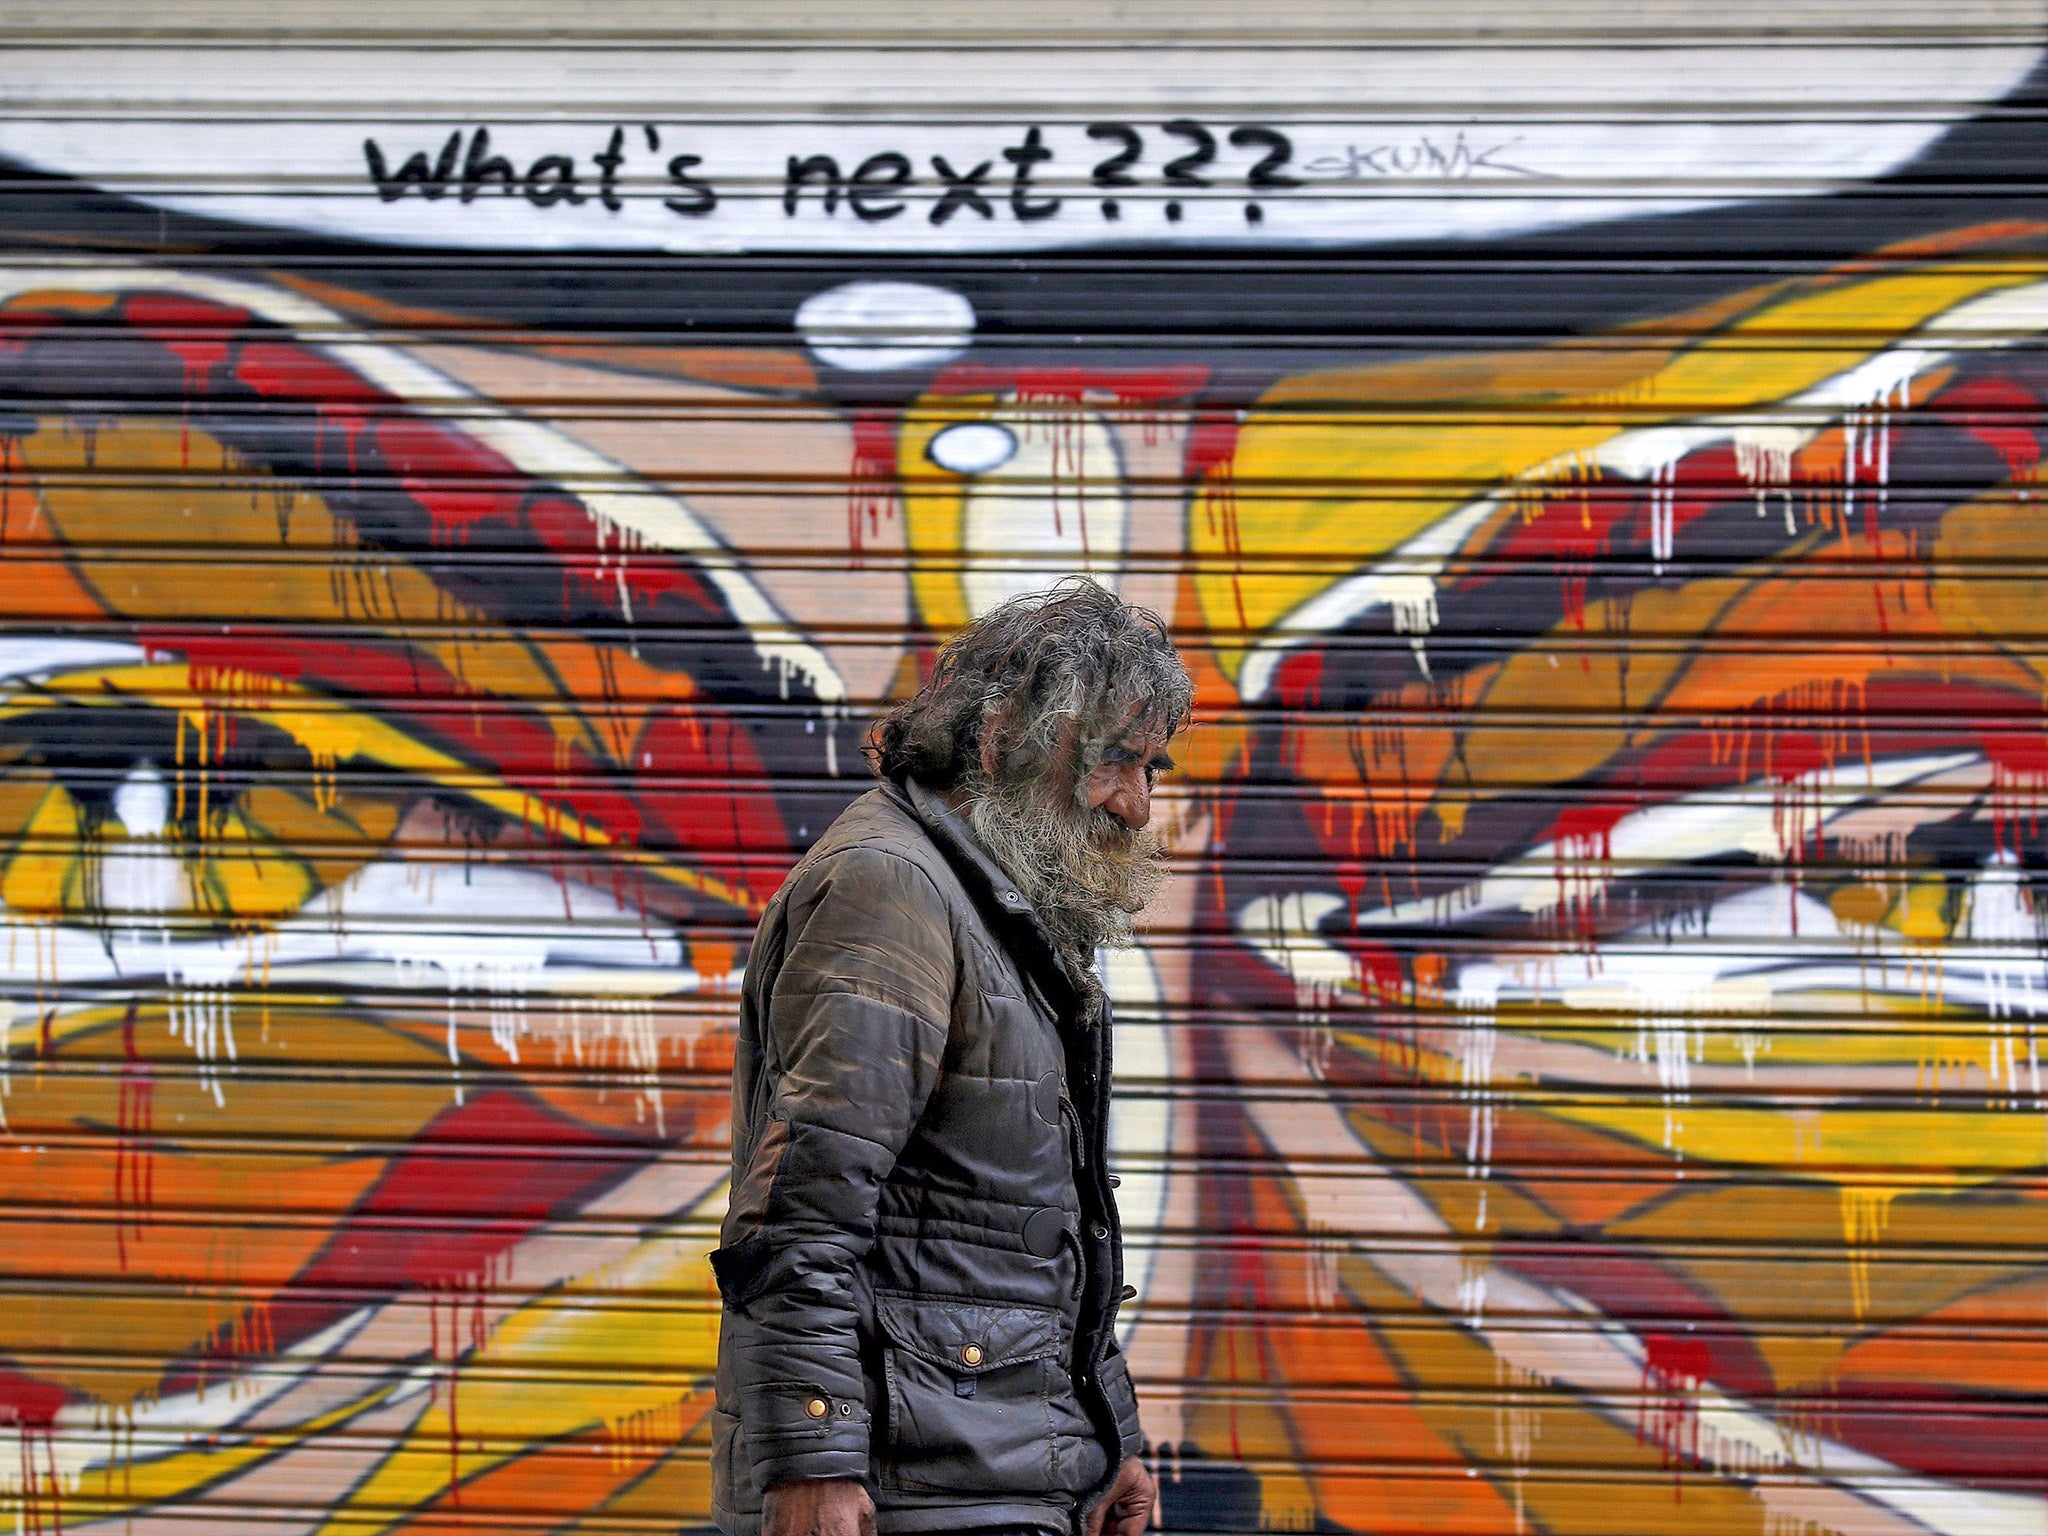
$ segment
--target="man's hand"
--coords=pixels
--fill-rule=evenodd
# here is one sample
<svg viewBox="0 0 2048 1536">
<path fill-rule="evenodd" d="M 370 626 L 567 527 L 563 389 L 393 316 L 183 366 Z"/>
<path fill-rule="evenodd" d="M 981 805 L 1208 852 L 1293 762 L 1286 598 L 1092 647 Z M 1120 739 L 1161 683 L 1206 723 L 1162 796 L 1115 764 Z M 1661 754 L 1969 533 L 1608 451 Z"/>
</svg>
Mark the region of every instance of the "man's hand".
<svg viewBox="0 0 2048 1536">
<path fill-rule="evenodd" d="M 763 1536 L 875 1536 L 874 1506 L 865 1486 L 855 1478 L 797 1480 L 772 1486 L 764 1497 Z"/>
<path fill-rule="evenodd" d="M 1157 1494 L 1156 1482 L 1141 1460 L 1134 1456 L 1124 1461 L 1113 1484 L 1101 1500 L 1089 1511 L 1086 1528 L 1087 1536 L 1141 1536 L 1149 1525 Z M 777 1536 L 772 1531 L 765 1536 Z"/>
</svg>

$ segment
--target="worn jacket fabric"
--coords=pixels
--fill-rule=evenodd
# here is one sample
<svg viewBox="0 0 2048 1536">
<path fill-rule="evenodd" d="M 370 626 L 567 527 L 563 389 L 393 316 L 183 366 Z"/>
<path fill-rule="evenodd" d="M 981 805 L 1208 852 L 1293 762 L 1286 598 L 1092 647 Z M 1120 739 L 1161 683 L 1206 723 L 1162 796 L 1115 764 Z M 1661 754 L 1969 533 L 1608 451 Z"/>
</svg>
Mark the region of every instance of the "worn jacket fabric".
<svg viewBox="0 0 2048 1536">
<path fill-rule="evenodd" d="M 1061 1530 L 1100 1493 L 1139 1441 L 1135 1398 L 1113 1331 L 1122 1285 L 1120 1234 L 1104 1155 L 1110 1068 L 1110 1021 L 1074 987 L 1025 900 L 941 799 L 912 784 L 884 786 L 857 800 L 795 869 L 765 913 L 747 966 L 735 1063 L 733 1187 L 715 1267 L 725 1302 L 714 1415 L 714 1513 L 725 1532 L 756 1536 L 764 1489 L 793 1478 L 854 1477 L 868 1482 L 884 1533 L 1027 1524 Z"/>
</svg>

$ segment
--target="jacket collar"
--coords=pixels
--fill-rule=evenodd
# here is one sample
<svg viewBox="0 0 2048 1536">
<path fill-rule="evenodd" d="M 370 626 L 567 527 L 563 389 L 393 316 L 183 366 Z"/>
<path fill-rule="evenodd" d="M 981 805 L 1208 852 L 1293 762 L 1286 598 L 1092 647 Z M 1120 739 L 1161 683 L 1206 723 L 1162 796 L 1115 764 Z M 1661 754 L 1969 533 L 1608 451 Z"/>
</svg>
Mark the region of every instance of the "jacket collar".
<svg viewBox="0 0 2048 1536">
<path fill-rule="evenodd" d="M 908 776 L 888 786 L 902 796 L 924 829 L 959 871 L 983 889 L 993 904 L 1031 935 L 1035 952 L 1070 1000 L 1070 1006 L 1079 1010 L 1085 991 L 1075 983 L 1035 909 L 1014 882 L 986 852 L 963 816 L 940 794 Z"/>
<path fill-rule="evenodd" d="M 949 804 L 945 798 L 914 779 L 907 778 L 900 782 L 915 815 L 935 841 L 958 863 L 965 863 L 1005 912 L 1036 920 L 1036 913 L 1016 885 L 982 847 L 964 817 Z"/>
</svg>

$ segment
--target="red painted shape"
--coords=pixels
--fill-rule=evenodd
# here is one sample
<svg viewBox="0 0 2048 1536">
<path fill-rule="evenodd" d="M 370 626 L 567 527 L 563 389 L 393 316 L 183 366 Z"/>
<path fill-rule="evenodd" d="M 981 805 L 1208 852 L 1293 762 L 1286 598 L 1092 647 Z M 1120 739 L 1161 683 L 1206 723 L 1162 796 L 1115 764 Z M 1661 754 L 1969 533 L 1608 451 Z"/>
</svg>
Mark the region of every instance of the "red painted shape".
<svg viewBox="0 0 2048 1536">
<path fill-rule="evenodd" d="M 240 331 L 250 327 L 254 318 L 247 310 L 191 296 L 166 292 L 138 292 L 127 297 L 120 308 L 123 320 L 153 335 L 166 330 L 177 332 L 193 330 Z"/>
<path fill-rule="evenodd" d="M 251 323 L 251 316 L 244 310 L 172 294 L 141 293 L 130 296 L 121 308 L 124 318 L 179 357 L 185 368 L 185 391 L 189 397 L 212 393 L 214 372 L 229 358 L 231 341 Z"/>
<path fill-rule="evenodd" d="M 0 1367 L 0 1423 L 28 1429 L 48 1430 L 54 1427 L 57 1414 L 67 1401 L 67 1394 L 61 1386 Z"/>
<path fill-rule="evenodd" d="M 429 514 L 437 543 L 466 543 L 476 524 L 491 520 L 516 525 L 529 481 L 509 460 L 483 444 L 431 421 L 404 417 L 377 420 L 370 431 L 379 454 L 407 494 Z"/>
<path fill-rule="evenodd" d="M 393 402 L 393 398 L 348 368 L 304 346 L 267 339 L 254 339 L 243 342 L 236 355 L 235 377 L 267 399 L 315 401 L 325 405 L 373 405 Z"/>
<path fill-rule="evenodd" d="M 1808 731 L 1790 730 L 1771 733 L 1766 749 L 1765 775 L 1777 783 L 1791 783 L 1808 775 L 1823 772 L 1836 761 L 1835 756 L 1826 750 L 1817 736 Z"/>
<path fill-rule="evenodd" d="M 1292 710 L 1312 709 L 1320 705 L 1325 652 L 1318 649 L 1297 651 L 1285 657 L 1275 670 L 1273 688 L 1285 708 Z"/>
<path fill-rule="evenodd" d="M 1979 376 L 1943 391 L 1938 400 L 1939 413 L 1995 452 L 2015 477 L 2033 472 L 2043 458 L 2038 434 L 2022 423 L 2039 417 L 2042 405 L 2035 395 L 2009 379 L 1997 376 Z"/>
<path fill-rule="evenodd" d="M 1861 1377 L 1836 1389 L 1825 1420 L 1830 1438 L 1924 1476 L 1961 1479 L 1996 1479 L 2000 1487 L 2011 1488 L 2015 1480 L 2024 1480 L 2037 1493 L 2048 1492 L 2048 1414 L 2039 1398 L 2016 1394 L 2009 1398 L 1930 1386 L 1923 1382 L 1893 1382 Z"/>
<path fill-rule="evenodd" d="M 588 600 L 612 610 L 622 619 L 645 625 L 654 618 L 657 604 L 677 600 L 707 614 L 721 615 L 726 611 L 720 598 L 684 562 L 663 551 L 641 547 L 628 530 L 609 528 L 577 499 L 554 491 L 529 495 L 519 511 L 526 524 L 562 566 L 571 609 Z"/>
<path fill-rule="evenodd" d="M 1189 481 L 1199 480 L 1218 470 L 1227 470 L 1233 465 L 1242 421 L 1236 412 L 1206 409 L 1197 412 L 1187 436 L 1184 452 L 1184 472 Z"/>
<path fill-rule="evenodd" d="M 1697 1337 L 1650 1331 L 1643 1336 L 1647 1370 L 1669 1381 L 1702 1383 L 1711 1379 L 1713 1371 L 1713 1355 L 1707 1343 Z"/>
<path fill-rule="evenodd" d="M 1614 801 L 1570 806 L 1561 811 L 1552 826 L 1550 838 L 1564 856 L 1612 859 L 1611 834 L 1616 824 L 1640 807 L 1640 799 L 1632 797 Z"/>
<path fill-rule="evenodd" d="M 21 351 L 46 334 L 65 325 L 66 317 L 43 310 L 16 308 L 0 309 L 0 353 Z"/>
<path fill-rule="evenodd" d="M 137 1007 L 131 1003 L 120 1026 L 123 1055 L 117 1102 L 117 1138 L 114 1175 L 118 1264 L 127 1269 L 129 1238 L 140 1239 L 154 1200 L 154 1083 L 151 1065 L 140 1057 L 136 1042 Z"/>
<path fill-rule="evenodd" d="M 2048 735 L 2037 729 L 2032 731 L 1982 733 L 1979 740 L 1998 776 L 2017 782 L 2030 781 L 2048 788 Z"/>
<path fill-rule="evenodd" d="M 1350 955 L 1362 993 L 1369 1002 L 1393 1003 L 1403 1000 L 1406 992 L 1406 973 L 1400 957 L 1384 945 L 1339 935 L 1336 942 Z"/>
</svg>

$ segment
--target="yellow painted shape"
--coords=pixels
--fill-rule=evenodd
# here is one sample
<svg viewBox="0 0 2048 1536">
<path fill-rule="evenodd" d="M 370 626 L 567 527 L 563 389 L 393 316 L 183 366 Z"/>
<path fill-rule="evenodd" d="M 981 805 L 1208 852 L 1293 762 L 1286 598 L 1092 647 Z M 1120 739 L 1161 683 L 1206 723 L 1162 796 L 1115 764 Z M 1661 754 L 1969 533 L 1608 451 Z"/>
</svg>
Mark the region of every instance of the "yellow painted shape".
<svg viewBox="0 0 2048 1536">
<path fill-rule="evenodd" d="M 332 887 L 385 849 L 396 829 L 400 808 L 397 795 L 354 791 L 336 781 L 318 804 L 306 795 L 281 785 L 258 783 L 245 790 L 236 810 L 260 841 L 285 849 L 310 869 L 319 888 Z"/>
<path fill-rule="evenodd" d="M 1898 931 L 1908 939 L 1928 943 L 1943 941 L 1948 937 L 1949 929 L 1945 914 L 1947 887 L 1945 882 L 1938 880 L 1921 880 L 1910 886 L 1895 911 Z"/>
<path fill-rule="evenodd" d="M 455 1409 L 460 1442 L 452 1459 L 467 1481 L 548 1442 L 660 1412 L 695 1394 L 695 1385 L 679 1390 L 675 1377 L 704 1382 L 715 1370 L 718 1329 L 717 1311 L 696 1304 L 618 1307 L 617 1297 L 697 1298 L 710 1290 L 709 1256 L 716 1232 L 669 1229 L 650 1235 L 614 1264 L 576 1279 L 518 1309 L 493 1331 L 485 1344 L 462 1357 Z M 387 1530 L 404 1523 L 379 1517 L 381 1510 L 415 1508 L 447 1493 L 451 1467 L 449 1410 L 445 1394 L 319 1529 L 316 1536 Z M 658 1363 L 664 1380 L 580 1380 L 594 1367 L 609 1366 L 623 1373 Z M 722 1205 L 722 1184 L 699 1205 Z M 535 1391 L 535 1375 L 552 1378 L 548 1391 Z"/>
<path fill-rule="evenodd" d="M 1230 480 L 1198 486 L 1189 503 L 1188 547 L 1197 558 L 1194 580 L 1203 621 L 1212 630 L 1262 632 L 1355 570 L 1381 559 L 1472 499 L 1518 480 L 1568 481 L 1590 464 L 1594 449 L 1622 433 L 1695 414 L 1782 401 L 1854 367 L 1949 308 L 1993 290 L 2038 281 L 2038 272 L 1969 262 L 1882 276 L 1859 282 L 1828 281 L 1766 305 L 1682 352 L 1633 387 L 1626 420 L 1612 414 L 1612 389 L 1547 399 L 1545 413 L 1516 412 L 1513 399 L 1478 399 L 1429 418 L 1387 413 L 1372 371 L 1355 371 L 1325 391 L 1317 411 L 1298 404 L 1309 389 L 1298 379 L 1269 390 L 1241 428 Z M 1244 654 L 1241 644 L 1219 645 L 1219 663 L 1234 680 Z M 1303 569 L 1300 557 L 1343 558 L 1342 566 Z"/>
<path fill-rule="evenodd" d="M 195 882 L 209 910 L 239 918 L 259 920 L 280 918 L 296 911 L 319 890 L 313 871 L 305 862 L 252 828 L 240 813 L 232 811 L 211 828 L 196 862 Z"/>
<path fill-rule="evenodd" d="M 1650 1149 L 1663 1150 L 1668 1120 L 1676 1119 L 1680 1128 L 1671 1144 L 1689 1160 L 1736 1168 L 1776 1168 L 1826 1180 L 1832 1167 L 1916 1171 L 1943 1185 L 1964 1186 L 2043 1166 L 2043 1140 L 2039 1114 L 1935 1108 L 1810 1112 L 1802 1119 L 1789 1112 L 1696 1102 L 1671 1106 L 1651 1103 L 1545 1104 L 1544 1112 L 1569 1123 L 1606 1132 Z"/>
<path fill-rule="evenodd" d="M 77 884 L 79 865 L 76 854 L 80 836 L 80 819 L 71 795 L 61 785 L 52 783 L 31 811 L 21 830 L 20 841 L 0 880 L 0 900 L 10 912 L 21 914 L 57 914 L 79 907 Z"/>
<path fill-rule="evenodd" d="M 990 420 L 998 408 L 998 396 L 986 394 L 966 396 L 934 396 L 923 399 L 905 417 L 898 434 L 898 476 L 908 549 L 912 552 L 910 580 L 915 604 L 927 627 L 938 636 L 949 636 L 964 627 L 971 617 L 960 569 L 965 550 L 965 512 L 969 478 L 935 464 L 927 454 L 934 436 L 957 423 Z"/>
</svg>

